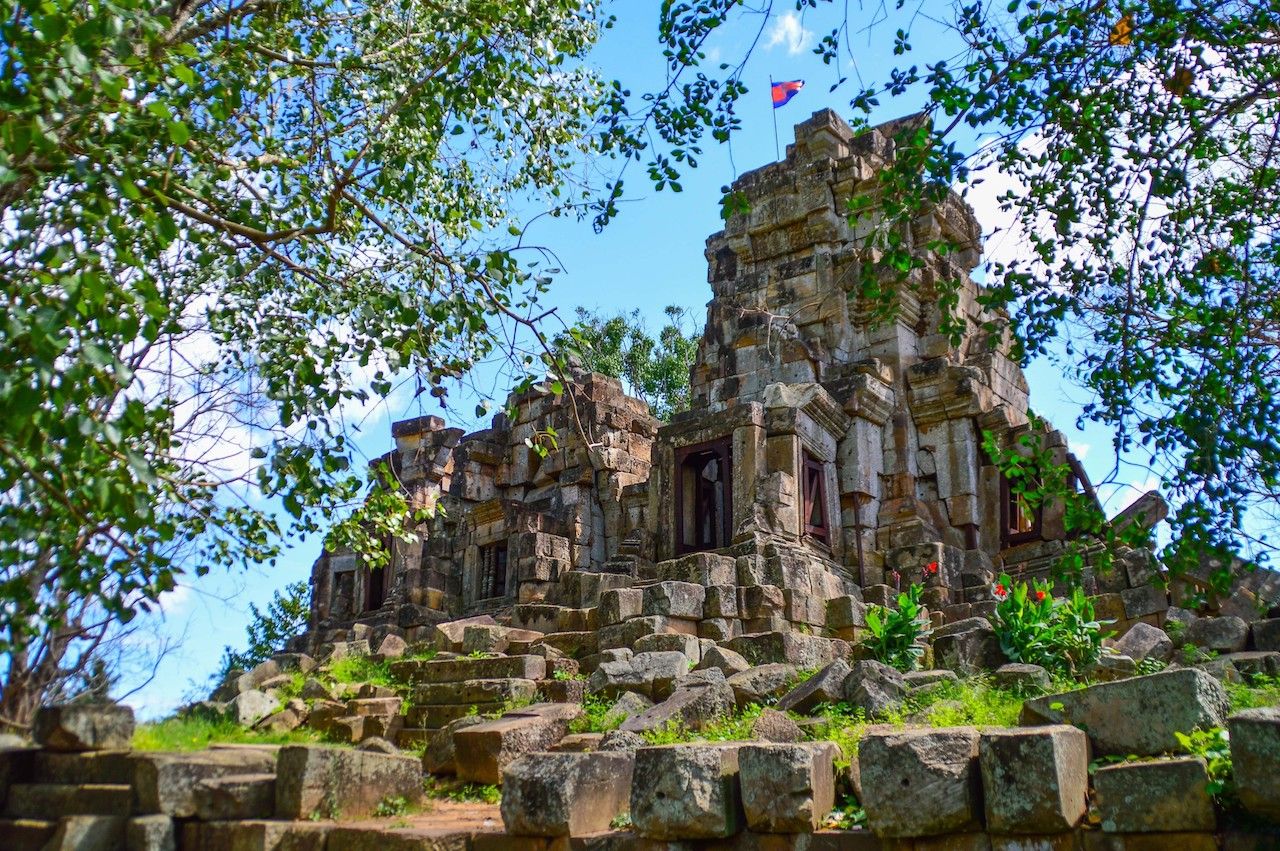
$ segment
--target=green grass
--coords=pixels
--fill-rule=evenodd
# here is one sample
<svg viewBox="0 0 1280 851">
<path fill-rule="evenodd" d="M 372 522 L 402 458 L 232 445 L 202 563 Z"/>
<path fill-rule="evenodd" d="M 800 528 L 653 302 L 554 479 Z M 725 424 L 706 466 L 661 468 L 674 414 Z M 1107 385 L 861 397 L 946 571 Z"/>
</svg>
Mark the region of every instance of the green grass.
<svg viewBox="0 0 1280 851">
<path fill-rule="evenodd" d="M 902 716 L 924 713 L 923 722 L 935 727 L 968 726 L 1016 726 L 1025 696 L 1034 696 L 997 688 L 981 677 L 957 681 L 945 681 L 921 695 L 912 697 L 905 705 Z M 889 718 L 890 721 L 897 722 L 899 718 Z"/>
<path fill-rule="evenodd" d="M 391 686 L 395 684 L 390 673 L 390 662 L 383 660 L 375 660 L 369 656 L 348 656 L 333 662 L 327 672 L 329 678 L 338 683 L 367 683 L 384 686 Z"/>
<path fill-rule="evenodd" d="M 626 718 L 620 714 L 610 714 L 610 710 L 616 701 L 604 697 L 600 695 L 587 695 L 582 705 L 583 715 L 570 722 L 570 731 L 574 733 L 605 733 L 617 729 Z"/>
<path fill-rule="evenodd" d="M 249 730 L 228 719 L 215 719 L 194 717 L 173 717 L 160 721 L 140 725 L 135 732 L 133 743 L 135 749 L 153 751 L 184 751 L 199 750 L 216 743 L 251 744 L 311 744 L 323 741 L 321 736 L 315 731 L 303 728 L 287 733 L 273 733 Z"/>
<path fill-rule="evenodd" d="M 429 776 L 423 785 L 426 798 L 466 803 L 475 803 L 498 804 L 501 800 L 501 790 L 496 786 L 462 782 L 457 780 L 449 781 Z"/>
<path fill-rule="evenodd" d="M 1276 706 L 1280 706 L 1280 677 L 1260 675 L 1251 678 L 1245 683 L 1228 683 L 1226 687 L 1230 701 L 1231 713 L 1244 709 Z"/>
</svg>

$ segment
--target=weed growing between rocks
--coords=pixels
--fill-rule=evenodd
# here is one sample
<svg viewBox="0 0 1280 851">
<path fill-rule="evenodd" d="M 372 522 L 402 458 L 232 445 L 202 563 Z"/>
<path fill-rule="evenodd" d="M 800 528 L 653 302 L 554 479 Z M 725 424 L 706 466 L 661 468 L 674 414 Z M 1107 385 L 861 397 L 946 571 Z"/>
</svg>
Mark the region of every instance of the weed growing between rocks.
<svg viewBox="0 0 1280 851">
<path fill-rule="evenodd" d="M 583 714 L 570 722 L 569 730 L 573 733 L 606 733 L 617 729 L 627 719 L 624 714 L 611 712 L 614 702 L 601 695 L 594 694 L 587 696 L 581 705 Z"/>
<path fill-rule="evenodd" d="M 428 775 L 424 785 L 424 793 L 428 799 L 453 801 L 459 803 L 472 803 L 499 804 L 501 800 L 501 791 L 497 785 L 472 783 L 455 780 L 447 780 Z"/>
<path fill-rule="evenodd" d="M 1250 677 L 1245 683 L 1227 683 L 1226 687 L 1230 701 L 1230 708 L 1232 713 L 1245 709 L 1280 706 L 1280 677 L 1261 675 Z"/>
<path fill-rule="evenodd" d="M 712 721 L 699 730 L 692 730 L 674 719 L 659 728 L 641 734 L 650 745 L 678 744 L 695 741 L 722 742 L 735 741 L 748 741 L 753 738 L 752 727 L 766 707 L 752 704 L 731 715 L 723 716 Z"/>
<path fill-rule="evenodd" d="M 323 741 L 322 736 L 314 730 L 302 728 L 289 732 L 276 733 L 253 730 L 241 726 L 229 718 L 215 719 L 190 715 L 182 717 L 173 717 L 156 722 L 140 725 L 134 734 L 133 747 L 138 750 L 159 751 L 184 751 L 201 750 L 214 743 L 255 744 L 315 744 Z"/>
<path fill-rule="evenodd" d="M 385 660 L 376 660 L 372 656 L 352 655 L 339 659 L 331 664 L 328 669 L 328 675 L 335 683 L 366 683 L 383 686 L 390 686 L 394 684 L 390 671 L 390 663 Z"/>
</svg>

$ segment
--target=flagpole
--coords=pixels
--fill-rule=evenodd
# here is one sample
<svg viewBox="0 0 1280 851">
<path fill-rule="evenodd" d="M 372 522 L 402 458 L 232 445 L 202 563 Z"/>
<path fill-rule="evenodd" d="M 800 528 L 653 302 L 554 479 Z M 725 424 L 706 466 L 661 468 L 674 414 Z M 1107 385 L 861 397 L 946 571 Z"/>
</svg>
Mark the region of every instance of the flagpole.
<svg viewBox="0 0 1280 851">
<path fill-rule="evenodd" d="M 781 160 L 779 139 L 777 122 L 776 117 L 776 108 L 773 103 L 772 99 L 773 93 L 773 80 L 771 74 L 769 78 L 770 83 L 771 111 L 775 141 L 775 161 Z"/>
</svg>

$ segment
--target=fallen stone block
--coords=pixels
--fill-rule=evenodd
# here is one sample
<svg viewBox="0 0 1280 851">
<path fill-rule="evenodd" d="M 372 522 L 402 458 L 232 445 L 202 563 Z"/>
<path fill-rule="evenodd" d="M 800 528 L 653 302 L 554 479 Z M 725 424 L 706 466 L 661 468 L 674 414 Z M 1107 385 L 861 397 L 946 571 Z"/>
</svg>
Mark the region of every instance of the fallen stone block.
<svg viewBox="0 0 1280 851">
<path fill-rule="evenodd" d="M 1113 648 L 1116 652 L 1138 661 L 1149 658 L 1167 662 L 1173 657 L 1174 647 L 1172 640 L 1164 630 L 1143 622 L 1139 622 L 1132 625 L 1127 632 L 1114 643 Z"/>
<path fill-rule="evenodd" d="M 661 581 L 678 581 L 696 584 L 703 587 L 710 585 L 726 585 L 735 584 L 737 580 L 737 570 L 734 557 L 707 552 L 699 552 L 641 567 L 641 578 L 646 579 L 652 578 Z"/>
<path fill-rule="evenodd" d="M 740 615 L 738 604 L 738 595 L 736 586 L 731 585 L 705 587 L 704 603 L 702 617 L 706 619 L 737 619 Z"/>
<path fill-rule="evenodd" d="M 467 626 L 496 626 L 497 624 L 493 617 L 489 615 L 480 615 L 437 624 L 429 627 L 426 642 L 437 649 L 457 652 L 461 650 Z"/>
<path fill-rule="evenodd" d="M 668 694 L 678 678 L 685 675 L 689 669 L 689 658 L 678 651 L 638 653 L 626 662 L 607 662 L 600 664 L 588 680 L 587 691 L 611 697 L 619 696 L 624 692 L 636 692 L 652 699 L 664 697 Z"/>
<path fill-rule="evenodd" d="M 738 745 L 670 745 L 639 748 L 635 753 L 635 763 L 630 800 L 630 813 L 635 832 L 641 837 L 659 840 L 714 838 L 731 836 L 741 828 L 744 818 L 739 781 Z"/>
<path fill-rule="evenodd" d="M 453 683 L 474 680 L 511 679 L 540 680 L 546 677 L 546 660 L 542 656 L 528 654 L 517 656 L 423 660 L 404 660 L 391 663 L 391 673 L 397 680 L 414 684 Z"/>
<path fill-rule="evenodd" d="M 408 648 L 407 642 L 400 636 L 393 634 L 388 634 L 380 642 L 376 651 L 376 655 L 383 659 L 397 659 L 403 656 L 406 652 Z"/>
<path fill-rule="evenodd" d="M 202 780 L 196 784 L 193 795 L 195 803 L 196 817 L 204 821 L 271 818 L 275 811 L 275 774 L 252 774 L 248 775 L 230 775 Z"/>
<path fill-rule="evenodd" d="M 882 728 L 870 730 L 861 741 L 857 761 L 860 778 L 861 801 L 866 811 L 868 827 L 878 836 L 899 838 L 931 836 L 980 829 L 982 811 L 978 756 L 979 732 L 973 728 L 887 730 Z"/>
<path fill-rule="evenodd" d="M 696 636 L 698 621 L 690 619 L 681 619 L 662 616 L 643 616 L 632 618 L 622 623 L 603 627 L 596 634 L 600 650 L 613 649 L 629 649 L 641 638 L 647 635 L 665 633 L 679 633 Z"/>
<path fill-rule="evenodd" d="M 449 775 L 456 774 L 454 735 L 458 730 L 484 723 L 486 719 L 477 716 L 466 716 L 450 722 L 436 732 L 431 738 L 422 755 L 422 764 L 425 771 L 436 775 Z"/>
<path fill-rule="evenodd" d="M 751 666 L 747 660 L 739 654 L 725 647 L 715 646 L 703 653 L 701 660 L 696 667 L 697 671 L 712 668 L 720 670 L 727 678 L 737 673 L 748 670 Z"/>
<path fill-rule="evenodd" d="M 846 702 L 855 708 L 862 710 L 868 719 L 896 709 L 901 706 L 910 690 L 901 672 L 885 664 L 872 660 L 863 660 L 854 664 L 843 683 L 843 690 Z"/>
<path fill-rule="evenodd" d="M 1252 645 L 1255 649 L 1262 651 L 1275 651 L 1280 652 L 1280 618 L 1253 621 L 1250 625 L 1250 633 Z"/>
<path fill-rule="evenodd" d="M 629 718 L 621 724 L 620 729 L 638 733 L 660 729 L 672 724 L 698 731 L 717 719 L 727 716 L 733 712 L 735 706 L 734 693 L 719 671 L 702 672 L 715 675 L 720 681 L 711 681 L 678 688 L 663 701 Z"/>
<path fill-rule="evenodd" d="M 131 748 L 135 725 L 133 710 L 127 706 L 116 704 L 90 704 L 86 703 L 42 707 L 38 709 L 33 723 L 32 736 L 37 743 L 50 750 L 65 751 L 84 751 L 126 749 Z"/>
<path fill-rule="evenodd" d="M 787 693 L 798 672 L 794 665 L 779 663 L 773 663 L 756 666 L 727 677 L 727 682 L 733 693 L 737 705 L 741 708 L 754 704 L 764 704 L 772 702 Z"/>
<path fill-rule="evenodd" d="M 534 754 L 521 757 L 503 769 L 501 813 L 507 832 L 517 836 L 579 836 L 608 830 L 611 821 L 628 808 L 634 763 L 634 754 L 624 751 L 611 752 Z"/>
<path fill-rule="evenodd" d="M 196 815 L 196 789 L 202 781 L 231 775 L 270 774 L 275 771 L 277 758 L 273 748 L 219 748 L 189 753 L 137 753 L 132 757 L 136 811 L 140 814 L 163 814 L 178 818 L 187 818 Z"/>
<path fill-rule="evenodd" d="M 1245 710 L 1232 715 L 1228 721 L 1234 777 L 1240 801 L 1248 811 L 1273 822 L 1280 822 L 1280 706 Z"/>
<path fill-rule="evenodd" d="M 1023 725 L 1069 723 L 1084 729 L 1089 737 L 1095 754 L 1152 756 L 1176 749 L 1179 745 L 1175 733 L 1221 726 L 1225 723 L 1229 702 L 1223 686 L 1201 670 L 1185 668 L 1091 686 L 1080 690 L 1035 698 L 1024 703 L 1020 720 Z"/>
<path fill-rule="evenodd" d="M 600 595 L 599 618 L 602 625 L 609 626 L 622 623 L 641 614 L 643 606 L 643 593 L 640 589 L 623 588 L 607 590 Z"/>
<path fill-rule="evenodd" d="M 1038 665 L 1023 663 L 1008 663 L 996 669 L 992 674 L 992 682 L 1000 688 L 1013 691 L 1025 692 L 1045 690 L 1051 686 L 1051 678 L 1049 672 L 1044 668 Z"/>
<path fill-rule="evenodd" d="M 459 778 L 465 781 L 483 784 L 498 784 L 507 765 L 524 754 L 548 749 L 568 733 L 569 722 L 581 714 L 581 708 L 570 704 L 539 704 L 497 719 L 461 729 L 454 733 L 455 764 Z"/>
<path fill-rule="evenodd" d="M 837 630 L 853 630 L 866 628 L 865 615 L 866 607 L 860 596 L 850 595 L 843 595 L 826 600 L 826 624 L 829 628 Z"/>
<path fill-rule="evenodd" d="M 531 700 L 536 693 L 539 684 L 534 679 L 479 679 L 448 683 L 436 683 L 416 687 L 412 693 L 412 702 L 416 705 L 481 704 Z"/>
<path fill-rule="evenodd" d="M 1073 830 L 1087 809 L 1089 754 L 1088 740 L 1083 731 L 1066 724 L 1033 728 L 984 731 L 979 742 L 979 761 L 982 778 L 987 828 L 994 832 L 1014 834 L 1054 833 Z"/>
<path fill-rule="evenodd" d="M 537 684 L 537 698 L 540 702 L 569 703 L 579 704 L 583 702 L 586 696 L 586 679 L 569 679 L 567 680 L 545 680 Z"/>
<path fill-rule="evenodd" d="M 764 709 L 752 723 L 750 730 L 750 738 L 755 741 L 781 743 L 795 743 L 803 741 L 804 735 L 799 725 L 786 714 L 772 709 Z"/>
<path fill-rule="evenodd" d="M 1242 675 L 1253 676 L 1280 676 L 1280 652 L 1270 651 L 1241 651 L 1222 655 L 1220 658 Z"/>
<path fill-rule="evenodd" d="M 739 776 L 746 821 L 750 830 L 769 833 L 809 833 L 819 828 L 835 802 L 834 761 L 838 755 L 838 747 L 830 743 L 745 745 L 739 749 Z"/>
<path fill-rule="evenodd" d="M 1220 653 L 1231 653 L 1240 651 L 1245 649 L 1249 633 L 1249 625 L 1242 619 L 1235 616 L 1201 618 L 1190 624 L 1185 631 L 1183 640 L 1196 646 Z"/>
<path fill-rule="evenodd" d="M 771 631 L 740 636 L 729 641 L 726 646 L 743 656 L 751 664 L 785 663 L 801 668 L 816 668 L 848 655 L 849 647 L 847 642 L 794 632 Z"/>
<path fill-rule="evenodd" d="M 696 636 L 676 633 L 665 633 L 644 636 L 634 643 L 633 648 L 635 654 L 654 652 L 677 652 L 686 656 L 691 666 L 700 661 L 701 655 L 700 639 Z"/>
<path fill-rule="evenodd" d="M 1093 776 L 1102 831 L 1113 833 L 1139 833 L 1185 831 L 1213 831 L 1216 825 L 1213 803 L 1208 791 L 1209 776 L 1204 760 L 1198 757 L 1181 758 L 1118 764 L 1099 768 Z"/>
<path fill-rule="evenodd" d="M 851 671 L 849 664 L 842 659 L 837 659 L 821 669 L 815 674 L 782 696 L 776 704 L 781 711 L 793 711 L 804 714 L 808 714 L 822 704 L 834 704 L 844 700 L 844 683 Z"/>
<path fill-rule="evenodd" d="M 193 821 L 182 826 L 181 848 L 202 851 L 326 851 L 326 840 L 335 827 L 327 823 L 253 820 L 243 821 L 202 823 Z"/>
<path fill-rule="evenodd" d="M 380 803 L 391 798 L 402 798 L 411 804 L 420 800 L 423 790 L 421 763 L 418 758 L 356 750 L 316 746 L 287 746 L 280 749 L 276 769 L 276 817 L 288 819 L 359 817 L 371 815 Z"/>
<path fill-rule="evenodd" d="M 934 665 L 964 675 L 971 675 L 996 669 L 1009 661 L 1000 646 L 1000 642 L 988 619 L 975 616 L 937 629 L 931 637 L 934 656 Z"/>
</svg>

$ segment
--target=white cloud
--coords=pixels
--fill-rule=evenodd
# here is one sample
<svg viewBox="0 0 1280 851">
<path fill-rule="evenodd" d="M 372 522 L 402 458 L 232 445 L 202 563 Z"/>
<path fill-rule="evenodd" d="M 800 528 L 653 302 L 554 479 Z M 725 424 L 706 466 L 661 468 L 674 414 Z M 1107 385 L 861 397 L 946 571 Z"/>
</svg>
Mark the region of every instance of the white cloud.
<svg viewBox="0 0 1280 851">
<path fill-rule="evenodd" d="M 771 49 L 780 45 L 784 45 L 789 55 L 797 55 L 808 49 L 813 43 L 814 35 L 812 31 L 805 29 L 799 15 L 793 12 L 787 12 L 776 18 L 767 36 L 766 49 Z"/>
<path fill-rule="evenodd" d="M 1087 456 L 1091 447 L 1090 443 L 1073 441 L 1068 443 L 1070 451 L 1082 462 Z"/>
</svg>

